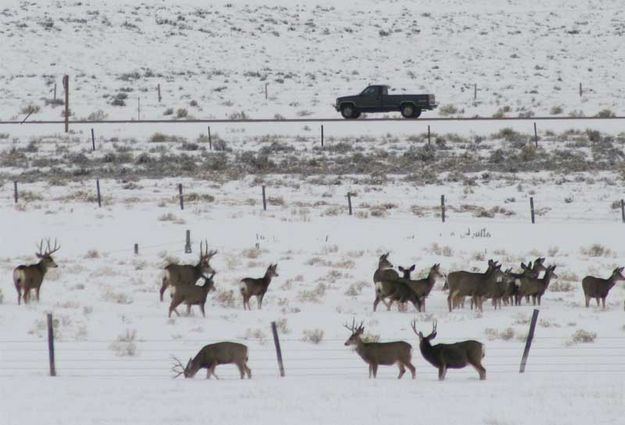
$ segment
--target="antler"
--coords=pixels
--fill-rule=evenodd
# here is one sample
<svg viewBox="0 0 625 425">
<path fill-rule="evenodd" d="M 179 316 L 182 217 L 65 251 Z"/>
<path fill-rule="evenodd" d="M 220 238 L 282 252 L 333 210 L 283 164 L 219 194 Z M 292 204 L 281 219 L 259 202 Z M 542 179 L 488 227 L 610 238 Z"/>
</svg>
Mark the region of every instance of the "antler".
<svg viewBox="0 0 625 425">
<path fill-rule="evenodd" d="M 208 250 L 206 255 L 209 259 L 211 258 L 219 252 L 216 250 L 211 250 L 209 253 Z M 208 247 L 208 244 L 207 245 Z"/>
<path fill-rule="evenodd" d="M 416 320 L 412 320 L 411 323 L 411 327 L 414 333 L 418 335 L 419 335 L 419 332 L 416 327 Z"/>
<path fill-rule="evenodd" d="M 432 333 L 436 332 L 437 326 L 437 320 L 434 320 L 433 324 L 433 328 Z"/>
<path fill-rule="evenodd" d="M 54 253 L 60 249 L 60 247 L 57 242 L 57 241 L 56 237 L 54 243 L 54 247 L 50 247 L 50 240 L 51 239 L 47 238 L 41 240 L 38 246 L 38 249 L 37 256 L 41 257 L 45 256 L 49 256 Z M 44 241 L 45 241 L 46 245 L 46 249 L 45 250 L 43 249 Z"/>
<path fill-rule="evenodd" d="M 346 324 L 344 324 L 344 327 L 347 328 L 350 332 L 355 333 L 361 332 L 364 331 L 364 322 L 361 322 L 360 325 L 356 326 L 355 323 L 355 318 L 354 318 L 351 326 L 349 326 Z"/>
<path fill-rule="evenodd" d="M 171 370 L 175 375 L 171 378 L 174 379 L 183 374 L 184 374 L 185 369 L 183 365 L 180 361 L 179 359 L 172 355 L 173 356 L 171 356 L 174 361 L 174 365 Z"/>
</svg>

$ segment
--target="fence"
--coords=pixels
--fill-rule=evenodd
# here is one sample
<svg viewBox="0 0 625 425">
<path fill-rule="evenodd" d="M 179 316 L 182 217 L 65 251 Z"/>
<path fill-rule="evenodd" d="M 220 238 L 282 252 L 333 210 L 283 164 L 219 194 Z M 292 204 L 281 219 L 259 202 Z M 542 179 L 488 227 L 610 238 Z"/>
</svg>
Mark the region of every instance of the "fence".
<svg viewBox="0 0 625 425">
<path fill-rule="evenodd" d="M 58 341 L 51 345 L 47 340 L 0 339 L 2 362 L 0 366 L 0 377 L 28 376 L 49 374 L 67 377 L 93 377 L 126 378 L 133 377 L 165 379 L 171 376 L 172 355 L 185 359 L 196 354 L 208 341 L 201 339 L 138 339 L 132 342 L 137 347 L 119 357 L 119 349 L 115 348 L 116 341 L 93 339 Z M 527 368 L 523 372 L 527 374 L 594 374 L 598 373 L 625 374 L 625 336 L 598 336 L 595 342 L 570 345 L 571 341 L 559 336 L 535 335 L 533 339 L 532 351 L 528 359 L 523 355 L 523 341 L 485 341 L 486 351 L 484 362 L 489 377 L 515 374 L 519 373 L 519 361 L 522 357 L 527 359 Z M 327 377 L 363 378 L 367 376 L 367 367 L 357 354 L 343 345 L 344 339 L 324 339 L 318 346 L 284 334 L 278 340 L 277 333 L 275 341 L 281 343 L 282 349 L 279 356 L 269 339 L 249 338 L 227 339 L 250 345 L 249 364 L 254 377 L 277 378 L 281 376 L 322 378 Z M 417 376 L 435 376 L 436 370 L 422 359 L 417 347 L 413 347 L 413 362 L 417 371 Z M 220 377 L 239 378 L 234 368 L 223 367 L 218 370 Z M 380 371 L 380 377 L 396 377 L 395 367 L 382 367 Z M 406 339 L 412 342 L 413 334 L 387 335 L 385 340 Z M 470 367 L 454 372 L 450 375 L 474 376 L 476 372 Z M 466 336 L 445 336 L 446 341 L 463 340 Z M 54 345 L 54 354 L 48 349 Z M 279 363 L 280 358 L 284 359 L 284 364 Z"/>
<path fill-rule="evenodd" d="M 444 223 L 453 220 L 453 213 L 461 214 L 469 212 L 478 217 L 489 218 L 495 217 L 498 211 L 490 212 L 485 208 L 470 204 L 466 196 L 460 201 L 450 203 L 450 197 L 443 194 L 440 198 L 440 207 L 433 198 L 428 204 L 410 202 L 408 209 L 419 216 L 428 213 L 439 218 Z M 178 206 L 180 210 L 184 210 L 186 205 L 215 204 L 215 196 L 208 194 L 199 194 L 195 192 L 188 193 L 188 187 L 178 182 L 170 195 L 166 195 L 158 201 L 163 204 L 169 203 Z M 550 207 L 546 210 L 542 209 L 538 199 L 530 195 L 527 207 L 527 220 L 533 224 L 543 219 L 571 220 L 565 211 L 571 208 L 571 203 L 566 200 L 559 205 L 560 209 L 555 211 Z M 346 190 L 342 201 L 329 204 L 328 198 L 322 197 L 316 201 L 309 196 L 298 202 L 314 204 L 328 208 L 335 207 L 341 210 L 346 214 L 359 216 L 357 203 L 358 193 L 353 190 Z M 117 193 L 120 188 L 110 187 L 117 183 L 108 180 L 105 185 L 99 178 L 94 180 L 91 195 L 86 194 L 86 201 L 91 202 L 101 208 L 107 192 Z M 272 206 L 284 204 L 284 189 L 279 189 L 280 198 L 271 197 L 271 187 L 262 184 L 258 189 L 257 199 L 263 210 L 267 212 Z M 18 205 L 23 198 L 20 194 L 25 191 L 32 198 L 32 192 L 28 190 L 28 183 L 21 183 L 15 180 L 12 185 L 6 187 L 13 193 L 6 194 L 0 198 L 7 202 Z M 382 206 L 387 205 L 406 204 L 406 201 L 411 201 L 410 197 L 378 196 L 367 194 L 363 204 L 368 207 L 375 202 Z M 620 221 L 625 224 L 625 200 L 621 199 L 610 202 L 603 201 L 605 210 L 613 211 L 609 221 Z M 68 201 L 67 194 L 61 198 L 52 196 L 48 199 L 41 195 L 37 195 L 36 201 L 57 200 Z M 582 217 L 578 219 L 606 222 L 606 219 L 596 219 L 601 213 L 590 211 L 592 218 Z M 296 196 L 301 195 L 299 191 L 288 193 L 291 202 L 297 204 Z M 247 198 L 243 204 L 256 208 L 256 202 L 250 203 Z M 593 206 L 597 205 L 597 212 L 601 208 L 599 202 L 592 202 Z M 500 204 L 506 204 L 508 200 L 504 200 Z M 330 215 L 338 215 L 337 211 Z M 419 209 L 419 214 L 413 212 Z"/>
</svg>

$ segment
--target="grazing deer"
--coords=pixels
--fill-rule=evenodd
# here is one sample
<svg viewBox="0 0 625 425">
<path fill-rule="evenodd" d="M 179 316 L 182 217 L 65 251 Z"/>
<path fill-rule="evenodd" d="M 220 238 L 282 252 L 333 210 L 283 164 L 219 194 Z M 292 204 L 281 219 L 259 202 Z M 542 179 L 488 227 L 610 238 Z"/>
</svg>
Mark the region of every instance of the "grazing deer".
<svg viewBox="0 0 625 425">
<path fill-rule="evenodd" d="M 165 267 L 165 272 L 160 290 L 160 300 L 162 303 L 164 293 L 168 286 L 172 286 L 172 297 L 177 288 L 186 285 L 195 285 L 199 278 L 205 275 L 214 274 L 215 270 L 210 265 L 210 261 L 213 256 L 217 254 L 216 250 L 208 252 L 208 244 L 206 241 L 206 252 L 203 248 L 202 242 L 200 242 L 200 247 L 199 262 L 195 265 L 186 265 L 170 264 Z"/>
<path fill-rule="evenodd" d="M 364 327 L 362 323 L 356 328 L 354 320 L 351 326 L 343 325 L 352 333 L 345 343 L 345 346 L 355 346 L 358 354 L 369 366 L 369 378 L 376 378 L 378 365 L 390 365 L 397 364 L 399 368 L 399 374 L 398 379 L 402 379 L 407 367 L 410 371 L 413 379 L 415 379 L 415 369 L 411 362 L 411 354 L 412 346 L 408 343 L 401 341 L 381 343 L 372 342 L 368 343 L 362 340 L 362 335 L 364 332 Z"/>
<path fill-rule="evenodd" d="M 46 250 L 43 249 L 44 239 L 40 242 L 36 256 L 40 259 L 39 263 L 27 265 L 20 265 L 15 268 L 13 272 L 13 280 L 17 292 L 18 304 L 21 304 L 22 290 L 24 303 L 28 303 L 30 299 L 30 291 L 34 289 L 36 292 L 36 300 L 40 301 L 40 289 L 45 275 L 50 268 L 57 268 L 58 266 L 52 258 L 52 254 L 56 252 L 60 249 L 55 238 L 54 247 L 50 247 L 50 240 L 46 239 Z"/>
<path fill-rule="evenodd" d="M 548 287 L 552 278 L 557 278 L 558 276 L 553 272 L 557 266 L 553 265 L 546 268 L 543 278 L 531 277 L 527 277 L 521 278 L 521 283 L 519 289 L 519 296 L 521 297 L 525 296 L 527 300 L 531 295 L 533 305 L 540 305 L 542 296 Z"/>
<path fill-rule="evenodd" d="M 241 380 L 247 375 L 251 380 L 251 369 L 247 366 L 248 356 L 248 350 L 247 346 L 239 343 L 227 342 L 220 342 L 218 343 L 210 344 L 203 347 L 194 358 L 190 358 L 185 368 L 178 359 L 174 357 L 175 364 L 171 371 L 177 374 L 173 377 L 175 378 L 183 374 L 185 378 L 193 378 L 200 369 L 207 368 L 207 380 L 212 375 L 219 379 L 215 372 L 216 366 L 224 364 L 235 364 L 239 369 Z"/>
<path fill-rule="evenodd" d="M 605 310 L 605 301 L 610 290 L 619 281 L 625 281 L 625 277 L 623 274 L 624 267 L 619 267 L 614 269 L 610 277 L 606 279 L 590 276 L 583 277 L 582 284 L 585 297 L 585 301 L 586 307 L 589 307 L 590 299 L 595 297 L 598 307 L 600 304 L 600 298 L 602 302 L 603 308 Z"/>
<path fill-rule="evenodd" d="M 204 283 L 202 286 L 192 285 L 180 285 L 173 295 L 169 309 L 168 317 L 171 317 L 172 312 L 175 312 L 179 317 L 179 313 L 175 308 L 184 302 L 187 306 L 187 314 L 190 315 L 192 305 L 199 305 L 204 318 L 205 316 L 205 305 L 208 293 L 215 290 L 213 278 L 215 273 L 214 273 L 209 277 L 202 276 Z"/>
<path fill-rule="evenodd" d="M 276 270 L 277 268 L 277 264 L 270 264 L 267 269 L 265 275 L 261 278 L 245 278 L 241 280 L 240 289 L 243 299 L 244 309 L 252 310 L 249 301 L 252 296 L 256 296 L 258 304 L 258 308 L 262 310 L 262 303 L 264 296 L 273 277 L 279 276 Z"/>
<path fill-rule="evenodd" d="M 399 279 L 399 275 L 393 268 L 393 264 L 388 260 L 389 252 L 380 256 L 377 270 L 374 272 L 373 279 L 375 287 L 376 298 L 374 299 L 373 310 L 375 312 L 380 301 L 384 303 L 389 311 L 392 305 L 392 300 L 388 304 L 385 299 L 388 298 L 394 293 L 395 289 L 394 283 Z"/>
<path fill-rule="evenodd" d="M 436 282 L 437 278 L 444 278 L 444 275 L 440 271 L 440 264 L 434 264 L 425 278 L 416 280 L 412 280 L 408 277 L 406 283 L 415 294 L 419 302 L 419 306 L 418 311 L 423 312 L 425 311 L 425 298 L 428 296 Z M 414 270 L 414 264 L 411 269 Z"/>
<path fill-rule="evenodd" d="M 449 344 L 441 344 L 431 345 L 431 341 L 437 336 L 437 323 L 434 321 L 432 332 L 428 336 L 424 336 L 421 332 L 416 330 L 416 323 L 414 320 L 411 324 L 412 329 L 419 336 L 419 345 L 421 353 L 425 360 L 438 369 L 438 376 L 441 381 L 445 379 L 446 373 L 449 368 L 456 369 L 463 368 L 469 364 L 473 366 L 479 373 L 480 380 L 486 380 L 486 369 L 482 366 L 481 362 L 485 355 L 485 350 L 483 344 L 474 340 L 470 340 Z"/>
<path fill-rule="evenodd" d="M 447 278 L 449 286 L 448 301 L 448 307 L 450 312 L 457 306 L 459 297 L 471 296 L 473 304 L 482 311 L 482 297 L 486 292 L 484 291 L 493 284 L 501 281 L 504 273 L 500 271 L 501 265 L 489 259 L 487 272 L 482 273 L 478 273 L 463 271 L 458 271 L 449 273 Z"/>
</svg>

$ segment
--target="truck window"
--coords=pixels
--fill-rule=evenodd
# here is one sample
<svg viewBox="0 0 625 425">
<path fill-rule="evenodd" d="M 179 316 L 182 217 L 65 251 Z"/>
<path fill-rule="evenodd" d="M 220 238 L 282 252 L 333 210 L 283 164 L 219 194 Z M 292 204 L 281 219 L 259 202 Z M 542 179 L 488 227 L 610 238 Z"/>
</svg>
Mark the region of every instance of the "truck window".
<svg viewBox="0 0 625 425">
<path fill-rule="evenodd" d="M 381 88 L 382 94 L 383 96 L 387 96 L 388 94 L 388 87 L 383 87 Z"/>
<path fill-rule="evenodd" d="M 373 86 L 371 86 L 367 88 L 362 92 L 362 96 L 375 96 L 377 93 L 377 87 Z"/>
</svg>

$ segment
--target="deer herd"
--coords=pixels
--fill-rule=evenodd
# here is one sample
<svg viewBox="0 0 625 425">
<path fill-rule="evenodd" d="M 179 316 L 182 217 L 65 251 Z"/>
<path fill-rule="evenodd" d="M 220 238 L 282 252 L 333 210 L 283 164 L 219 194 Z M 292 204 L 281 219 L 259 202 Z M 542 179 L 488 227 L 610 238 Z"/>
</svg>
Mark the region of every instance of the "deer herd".
<svg viewBox="0 0 625 425">
<path fill-rule="evenodd" d="M 540 257 L 527 264 L 521 262 L 521 272 L 513 272 L 511 268 L 503 271 L 497 261 L 489 260 L 485 272 L 455 271 L 446 274 L 441 271 L 439 263 L 431 266 L 426 276 L 420 279 L 411 279 L 416 266 L 394 268 L 389 259 L 389 252 L 379 256 L 378 266 L 373 276 L 375 294 L 373 312 L 381 301 L 390 310 L 394 302 L 402 312 L 410 302 L 418 312 L 424 312 L 426 301 L 438 280 L 444 280 L 443 289 L 448 290 L 447 305 L 449 312 L 464 306 L 467 297 L 472 308 L 482 311 L 484 301 L 491 300 L 494 309 L 507 305 L 519 306 L 523 300 L 538 306 L 552 279 L 557 278 L 555 265 L 545 266 L 545 258 Z M 198 305 L 204 318 L 208 293 L 215 290 L 214 277 L 216 272 L 209 263 L 218 251 L 208 251 L 208 242 L 201 242 L 198 264 L 170 264 L 165 267 L 159 293 L 161 302 L 168 287 L 172 295 L 167 315 L 179 314 L 176 308 L 185 303 L 189 315 L 193 305 Z M 485 379 L 486 371 L 481 363 L 485 354 L 484 345 L 477 341 L 469 340 L 451 344 L 430 344 L 437 334 L 435 321 L 431 334 L 424 336 L 413 321 L 410 326 L 419 339 L 419 349 L 424 359 L 438 369 L 439 379 L 444 380 L 448 368 L 462 368 L 470 364 L 478 371 L 480 379 Z M 355 326 L 355 321 L 346 328 L 352 333 L 344 345 L 355 347 L 355 351 L 369 366 L 369 377 L 376 378 L 378 365 L 398 365 L 400 378 L 409 370 L 414 380 L 415 369 L 411 362 L 412 345 L 404 341 L 388 342 L 367 342 L 363 337 L 364 325 Z M 207 369 L 207 378 L 215 375 L 215 367 L 222 364 L 234 364 L 239 368 L 241 378 L 251 378 L 251 371 L 247 365 L 249 351 L 245 345 L 231 342 L 221 342 L 204 346 L 184 367 L 177 358 L 173 369 L 177 376 L 193 377 L 201 368 Z M 59 267 L 52 256 L 61 248 L 55 239 L 53 246 L 48 238 L 39 243 L 36 255 L 40 262 L 17 266 L 13 272 L 13 280 L 17 293 L 18 304 L 29 303 L 33 289 L 39 302 L 41 285 L 48 270 Z M 624 267 L 617 267 L 607 279 L 587 275 L 581 282 L 587 308 L 592 298 L 605 309 L 605 301 L 611 288 L 619 281 L 625 281 Z M 262 302 L 273 278 L 278 277 L 277 264 L 270 264 L 261 278 L 242 278 L 239 287 L 244 309 L 251 310 L 250 297 L 256 297 L 258 309 L 262 309 Z"/>
</svg>

